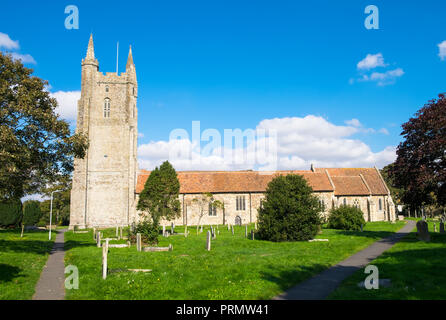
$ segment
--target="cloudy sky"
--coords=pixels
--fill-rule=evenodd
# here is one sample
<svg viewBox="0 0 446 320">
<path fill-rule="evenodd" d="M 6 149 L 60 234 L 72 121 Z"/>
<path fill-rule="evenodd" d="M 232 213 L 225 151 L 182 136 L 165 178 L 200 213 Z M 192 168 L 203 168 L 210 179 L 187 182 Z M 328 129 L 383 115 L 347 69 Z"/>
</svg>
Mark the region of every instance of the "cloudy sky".
<svg viewBox="0 0 446 320">
<path fill-rule="evenodd" d="M 49 81 L 49 90 L 59 102 L 58 114 L 72 123 L 74 129 L 77 101 L 80 95 L 80 63 L 85 54 L 90 33 L 94 33 L 95 51 L 102 72 L 116 71 L 116 43 L 120 43 L 119 70 L 124 71 L 128 48 L 131 43 L 139 81 L 139 144 L 138 155 L 141 168 L 150 169 L 169 158 L 178 170 L 205 169 L 308 169 L 311 163 L 320 166 L 360 167 L 383 166 L 394 160 L 396 147 L 400 141 L 401 125 L 427 102 L 446 90 L 446 26 L 444 22 L 445 2 L 433 0 L 416 1 L 373 1 L 379 10 L 379 30 L 369 30 L 364 27 L 366 1 L 149 1 L 74 1 L 79 10 L 79 29 L 65 29 L 67 3 L 26 1 L 26 5 L 9 0 L 2 0 L 0 16 L 0 51 L 8 52 L 34 70 L 36 75 Z M 237 129 L 254 132 L 254 138 L 238 146 L 224 147 L 224 131 Z M 263 150 L 260 145 L 272 136 L 262 137 L 259 132 L 274 132 L 275 150 Z M 198 137 L 193 132 L 193 122 L 199 121 L 200 129 Z M 173 132 L 187 133 L 181 139 L 171 140 Z M 255 162 L 247 160 L 253 152 L 257 152 Z M 184 151 L 172 160 L 175 149 Z M 230 162 L 225 157 L 225 152 L 234 155 Z"/>
</svg>

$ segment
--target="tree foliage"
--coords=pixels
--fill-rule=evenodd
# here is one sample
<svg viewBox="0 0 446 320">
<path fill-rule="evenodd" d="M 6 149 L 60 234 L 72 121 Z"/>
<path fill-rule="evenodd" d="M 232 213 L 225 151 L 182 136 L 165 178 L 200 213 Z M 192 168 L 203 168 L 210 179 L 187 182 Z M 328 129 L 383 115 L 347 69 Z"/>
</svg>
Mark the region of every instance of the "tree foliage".
<svg viewBox="0 0 446 320">
<path fill-rule="evenodd" d="M 313 195 L 313 190 L 302 176 L 298 175 L 288 175 L 274 178 L 269 184 L 266 191 L 266 196 L 262 206 L 259 210 L 259 227 L 258 234 L 261 239 L 273 241 L 277 242 L 282 241 L 295 241 L 312 239 L 316 235 L 320 228 L 321 222 L 319 201 L 317 197 Z"/>
<path fill-rule="evenodd" d="M 14 61 L 11 56 L 0 53 L 0 199 L 19 199 L 25 195 L 40 192 L 42 187 L 57 180 L 61 177 L 67 176 L 73 171 L 73 157 L 84 158 L 88 140 L 81 134 L 71 134 L 69 124 L 59 118 L 56 112 L 57 102 L 46 89 L 48 82 L 32 75 L 33 70 L 24 67 L 20 61 Z"/>
<path fill-rule="evenodd" d="M 389 174 L 397 187 L 405 189 L 403 201 L 408 204 L 415 207 L 419 207 L 420 205 L 432 203 L 433 199 L 432 195 L 435 195 L 437 201 L 441 204 L 446 204 L 446 99 L 444 95 L 440 94 L 438 99 L 434 99 L 430 101 L 421 109 L 409 121 L 402 125 L 403 130 L 401 134 L 404 138 L 404 141 L 400 143 L 397 149 L 397 159 L 390 169 Z"/>
<path fill-rule="evenodd" d="M 42 215 L 42 212 L 40 208 L 40 202 L 35 200 L 28 200 L 30 201 L 26 201 L 23 205 L 23 224 L 26 226 L 35 226 L 39 221 Z"/>
<path fill-rule="evenodd" d="M 361 230 L 361 226 L 365 226 L 366 222 L 364 218 L 363 213 L 359 208 L 352 206 L 342 205 L 335 209 L 331 209 L 330 214 L 328 220 L 328 228 L 335 229 L 346 230 L 357 231 Z"/>
<path fill-rule="evenodd" d="M 180 187 L 179 181 L 175 170 L 167 160 L 159 167 L 152 171 L 146 182 L 143 190 L 140 195 L 137 207 L 138 210 L 148 213 L 154 223 L 158 226 L 161 219 L 172 220 L 181 216 L 181 206 L 179 199 L 178 199 Z"/>
<path fill-rule="evenodd" d="M 19 225 L 22 219 L 22 204 L 20 200 L 16 200 L 8 200 L 0 201 L 0 227 L 15 227 Z"/>
</svg>

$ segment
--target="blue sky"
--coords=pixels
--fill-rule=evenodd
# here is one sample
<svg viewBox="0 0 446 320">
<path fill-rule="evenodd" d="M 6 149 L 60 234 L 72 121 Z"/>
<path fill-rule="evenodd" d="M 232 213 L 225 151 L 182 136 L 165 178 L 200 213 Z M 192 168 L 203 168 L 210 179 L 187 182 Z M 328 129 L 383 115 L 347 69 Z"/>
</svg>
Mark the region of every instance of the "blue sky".
<svg viewBox="0 0 446 320">
<path fill-rule="evenodd" d="M 307 148 L 301 145 L 289 152 L 289 160 L 293 155 L 305 160 L 295 167 L 306 166 L 311 161 L 325 165 L 368 165 L 374 162 L 379 166 L 391 161 L 390 151 L 383 157 L 376 155 L 388 148 L 394 148 L 401 140 L 399 127 L 429 100 L 446 91 L 446 61 L 440 58 L 438 45 L 446 40 L 445 3 L 437 0 L 415 1 L 127 1 L 18 1 L 2 0 L 0 16 L 0 32 L 19 44 L 14 48 L 0 48 L 0 50 L 31 55 L 35 62 L 26 64 L 39 76 L 50 82 L 52 92 L 80 91 L 80 63 L 85 54 L 89 36 L 92 31 L 101 71 L 114 71 L 116 67 L 116 41 L 120 43 L 120 71 L 124 71 L 128 48 L 131 43 L 139 82 L 139 131 L 144 135 L 139 141 L 143 155 L 167 140 L 172 129 L 183 128 L 190 131 L 192 121 L 199 120 L 202 128 L 214 128 L 222 132 L 225 128 L 257 128 L 263 120 L 293 118 L 297 121 L 308 116 L 320 117 L 327 122 L 320 125 L 349 126 L 357 129 L 354 133 L 337 135 L 338 143 L 356 141 L 359 149 L 367 146 L 371 161 L 330 161 L 312 152 L 305 156 Z M 67 30 L 64 26 L 66 5 L 75 5 L 79 8 L 80 30 Z M 379 8 L 379 30 L 366 30 L 364 8 L 371 3 Z M 368 55 L 378 60 L 367 69 L 357 67 Z M 326 138 L 310 133 L 315 143 L 332 139 L 328 131 Z M 146 159 L 147 168 L 155 163 L 155 159 Z"/>
</svg>

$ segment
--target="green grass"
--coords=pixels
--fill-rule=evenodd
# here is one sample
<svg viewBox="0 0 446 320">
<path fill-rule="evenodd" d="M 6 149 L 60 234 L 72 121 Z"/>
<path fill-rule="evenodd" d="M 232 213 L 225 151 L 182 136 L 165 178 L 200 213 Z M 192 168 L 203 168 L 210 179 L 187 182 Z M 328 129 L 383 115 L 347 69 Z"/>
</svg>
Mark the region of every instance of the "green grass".
<svg viewBox="0 0 446 320">
<path fill-rule="evenodd" d="M 41 272 L 46 262 L 53 245 L 55 239 L 56 233 L 52 232 L 52 241 L 48 240 L 48 231 L 26 231 L 23 238 L 20 238 L 20 230 L 0 230 L 0 300 L 22 300 L 31 299 L 35 291 L 35 287 L 40 277 Z"/>
<path fill-rule="evenodd" d="M 144 269 L 152 269 L 151 273 L 113 272 L 103 281 L 101 270 L 102 249 L 96 247 L 91 232 L 87 234 L 76 234 L 69 232 L 65 234 L 67 252 L 65 258 L 66 265 L 76 265 L 79 270 L 79 289 L 67 291 L 66 299 L 191 299 L 196 300 L 219 299 L 269 299 L 298 283 L 341 261 L 377 240 L 390 234 L 403 226 L 402 222 L 394 224 L 383 222 L 367 223 L 364 232 L 349 232 L 326 229 L 316 238 L 327 238 L 330 242 L 313 242 L 275 243 L 244 238 L 244 227 L 235 227 L 235 236 L 223 226 L 219 226 L 220 234 L 212 243 L 212 251 L 205 251 L 206 227 L 203 233 L 196 235 L 195 228 L 189 227 L 190 234 L 188 238 L 178 235 L 167 238 L 160 237 L 160 246 L 173 245 L 173 252 L 137 252 L 135 246 L 123 249 L 111 248 L 108 255 L 108 265 L 111 270 Z M 115 235 L 114 228 L 104 231 L 104 237 L 111 237 Z M 183 227 L 176 227 L 177 232 L 183 232 Z"/>
<path fill-rule="evenodd" d="M 416 240 L 416 234 L 414 231 L 381 256 L 369 264 L 378 266 L 379 272 L 380 279 L 391 279 L 391 286 L 386 288 L 382 287 L 377 290 L 368 290 L 357 287 L 357 283 L 364 280 L 367 276 L 362 269 L 354 274 L 343 282 L 339 288 L 329 296 L 329 299 L 354 299 L 358 300 L 367 299 L 399 299 L 403 300 L 416 299 L 428 300 L 439 299 L 446 300 L 446 234 L 439 234 L 439 224 L 437 221 L 437 233 L 433 233 L 433 221 L 428 219 L 431 236 L 431 242 L 424 242 Z"/>
</svg>

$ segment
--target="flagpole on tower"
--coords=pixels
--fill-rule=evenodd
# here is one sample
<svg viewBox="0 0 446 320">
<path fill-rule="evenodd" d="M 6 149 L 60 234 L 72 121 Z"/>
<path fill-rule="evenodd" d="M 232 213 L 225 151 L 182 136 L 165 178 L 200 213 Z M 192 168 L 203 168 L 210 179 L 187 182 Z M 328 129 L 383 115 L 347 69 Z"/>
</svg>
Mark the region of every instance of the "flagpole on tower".
<svg viewBox="0 0 446 320">
<path fill-rule="evenodd" d="M 119 53 L 119 42 L 117 42 L 117 56 L 116 67 L 116 71 L 117 75 L 119 75 L 118 73 L 118 69 Z"/>
</svg>

